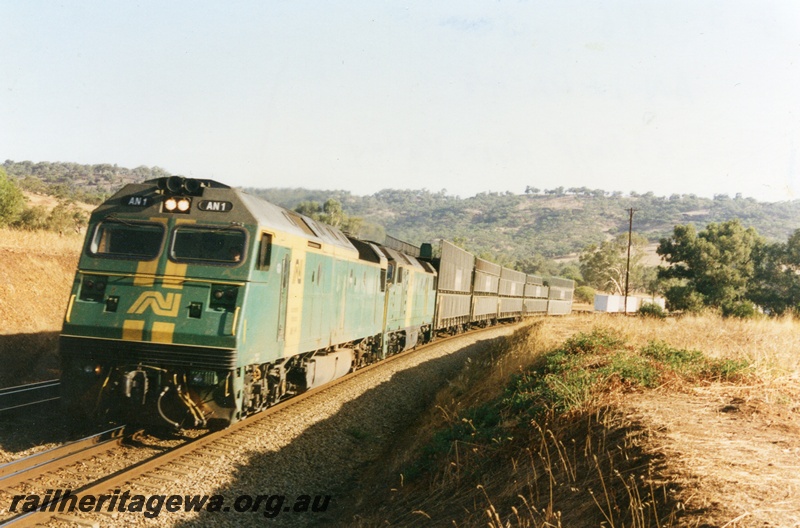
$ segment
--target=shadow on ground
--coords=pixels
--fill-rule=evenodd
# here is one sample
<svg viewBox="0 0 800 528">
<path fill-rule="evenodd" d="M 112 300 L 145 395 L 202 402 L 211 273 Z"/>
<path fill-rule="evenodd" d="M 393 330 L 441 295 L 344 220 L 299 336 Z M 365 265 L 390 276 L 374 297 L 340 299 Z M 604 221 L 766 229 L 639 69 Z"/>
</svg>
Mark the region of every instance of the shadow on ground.
<svg viewBox="0 0 800 528">
<path fill-rule="evenodd" d="M 350 491 L 357 483 L 353 479 L 373 464 L 380 464 L 380 457 L 397 436 L 410 426 L 429 405 L 443 384 L 462 369 L 465 361 L 503 339 L 499 338 L 479 342 L 451 354 L 396 373 L 389 381 L 370 389 L 342 406 L 336 414 L 313 425 L 276 451 L 254 453 L 235 469 L 232 483 L 216 489 L 214 493 L 224 497 L 231 511 L 216 513 L 203 512 L 195 520 L 179 520 L 175 526 L 206 526 L 214 524 L 227 524 L 239 526 L 260 526 L 266 523 L 278 526 L 338 525 L 338 515 L 344 503 L 353 499 Z M 276 498 L 262 504 L 258 511 L 242 513 L 234 511 L 233 503 L 236 498 L 245 495 L 286 496 L 282 503 Z M 310 496 L 305 512 L 293 512 L 297 497 Z M 279 423 L 276 417 L 274 434 L 279 435 L 291 428 L 291 424 Z M 325 512 L 312 512 L 316 498 L 318 508 L 325 506 Z M 184 490 L 176 489 L 176 493 L 192 492 L 190 487 Z M 162 512 L 161 521 L 168 521 Z"/>
<path fill-rule="evenodd" d="M 59 332 L 41 332 L 37 333 L 0 335 L 0 388 L 59 378 L 58 343 Z"/>
</svg>

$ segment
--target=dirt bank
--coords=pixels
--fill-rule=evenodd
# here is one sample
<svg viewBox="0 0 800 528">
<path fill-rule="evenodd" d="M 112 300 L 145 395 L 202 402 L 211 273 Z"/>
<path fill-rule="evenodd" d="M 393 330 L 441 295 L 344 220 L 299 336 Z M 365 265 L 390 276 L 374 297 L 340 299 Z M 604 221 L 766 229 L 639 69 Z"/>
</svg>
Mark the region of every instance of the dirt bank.
<svg viewBox="0 0 800 528">
<path fill-rule="evenodd" d="M 60 330 L 77 264 L 80 244 L 80 237 L 60 237 L 56 234 L 26 233 L 3 230 L 0 234 L 0 366 L 0 386 L 8 386 L 36 380 L 57 377 L 57 335 Z"/>
</svg>

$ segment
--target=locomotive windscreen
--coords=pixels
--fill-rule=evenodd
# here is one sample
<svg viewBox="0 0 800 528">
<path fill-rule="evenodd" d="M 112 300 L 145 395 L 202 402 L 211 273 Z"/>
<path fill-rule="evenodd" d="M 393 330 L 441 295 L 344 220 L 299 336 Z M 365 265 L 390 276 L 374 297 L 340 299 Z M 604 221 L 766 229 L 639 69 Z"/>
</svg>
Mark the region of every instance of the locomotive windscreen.
<svg viewBox="0 0 800 528">
<path fill-rule="evenodd" d="M 164 236 L 164 226 L 157 224 L 146 224 L 129 222 L 105 221 L 97 226 L 90 247 L 90 252 L 97 256 L 101 256 L 121 258 L 128 258 L 138 260 L 150 260 L 158 256 Z"/>
<path fill-rule="evenodd" d="M 226 228 L 180 227 L 174 231 L 171 257 L 176 260 L 183 261 L 207 261 L 215 263 L 237 263 L 243 259 L 245 252 L 246 233 L 242 230 Z"/>
</svg>

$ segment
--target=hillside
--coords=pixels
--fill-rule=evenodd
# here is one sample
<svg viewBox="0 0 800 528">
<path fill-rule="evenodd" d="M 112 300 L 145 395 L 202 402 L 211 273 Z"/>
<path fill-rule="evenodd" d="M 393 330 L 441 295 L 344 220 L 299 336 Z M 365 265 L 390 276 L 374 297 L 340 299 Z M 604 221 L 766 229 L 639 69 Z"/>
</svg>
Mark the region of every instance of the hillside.
<svg viewBox="0 0 800 528">
<path fill-rule="evenodd" d="M 671 233 L 676 224 L 694 223 L 701 229 L 709 223 L 738 218 L 768 238 L 783 241 L 800 223 L 800 201 L 782 202 L 769 204 L 746 198 L 721 195 L 711 199 L 688 195 L 674 195 L 668 198 L 655 196 L 651 193 L 627 196 L 596 190 L 558 190 L 535 194 L 484 193 L 468 198 L 459 198 L 440 192 L 401 190 L 385 190 L 370 196 L 360 197 L 344 191 L 321 192 L 298 189 L 246 189 L 250 192 L 290 208 L 303 201 L 311 200 L 320 201 L 333 197 L 341 201 L 346 212 L 383 226 L 386 232 L 413 243 L 417 243 L 443 237 L 463 241 L 466 248 L 477 253 L 500 250 L 516 261 L 537 254 L 550 258 L 577 253 L 589 245 L 628 231 L 628 209 L 635 209 L 633 229 L 653 242 Z"/>
<path fill-rule="evenodd" d="M 341 190 L 328 191 L 284 188 L 244 189 L 272 202 L 292 209 L 302 202 L 315 201 L 322 204 L 331 197 L 341 202 L 345 214 L 362 218 L 371 238 L 379 238 L 382 232 L 415 244 L 442 238 L 455 240 L 474 253 L 503 253 L 502 262 L 512 264 L 539 256 L 551 258 L 573 255 L 592 243 L 598 243 L 628 230 L 628 209 L 635 209 L 633 229 L 653 242 L 670 234 L 676 224 L 694 223 L 700 230 L 710 223 L 739 218 L 745 226 L 754 227 L 761 235 L 776 241 L 784 241 L 800 224 L 800 200 L 764 204 L 748 197 L 719 195 L 712 199 L 683 194 L 661 197 L 652 193 L 623 195 L 623 193 L 584 188 L 541 190 L 528 187 L 526 194 L 500 193 L 483 193 L 470 197 L 458 197 L 443 191 L 386 189 L 368 196 L 360 196 Z M 49 163 L 15 162 L 7 160 L 2 167 L 27 190 L 50 193 L 93 203 L 127 183 L 165 175 L 167 171 L 157 167 L 120 168 L 115 165 L 81 165 L 66 163 Z"/>
<path fill-rule="evenodd" d="M 15 162 L 7 159 L 0 167 L 10 176 L 16 180 L 24 190 L 41 194 L 49 194 L 62 198 L 67 198 L 94 204 L 99 204 L 107 197 L 126 184 L 139 182 L 153 178 L 170 174 L 159 167 L 139 167 L 132 169 L 124 168 L 109 164 L 87 165 L 64 162 L 42 162 L 34 163 L 30 161 Z"/>
</svg>

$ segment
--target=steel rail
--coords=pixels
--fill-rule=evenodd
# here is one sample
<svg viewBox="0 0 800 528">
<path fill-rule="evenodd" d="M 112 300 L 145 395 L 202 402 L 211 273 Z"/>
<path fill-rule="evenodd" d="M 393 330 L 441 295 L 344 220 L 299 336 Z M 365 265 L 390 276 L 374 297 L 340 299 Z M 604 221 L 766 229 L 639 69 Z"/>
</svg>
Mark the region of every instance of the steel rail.
<svg viewBox="0 0 800 528">
<path fill-rule="evenodd" d="M 119 445 L 126 438 L 132 436 L 124 434 L 125 426 L 119 426 L 48 450 L 0 465 L 0 486 L 5 489 L 36 477 L 79 460 L 108 450 Z"/>
<path fill-rule="evenodd" d="M 21 408 L 58 400 L 60 397 L 59 393 L 60 387 L 60 380 L 50 380 L 0 389 L 0 412 L 8 411 Z"/>
</svg>

